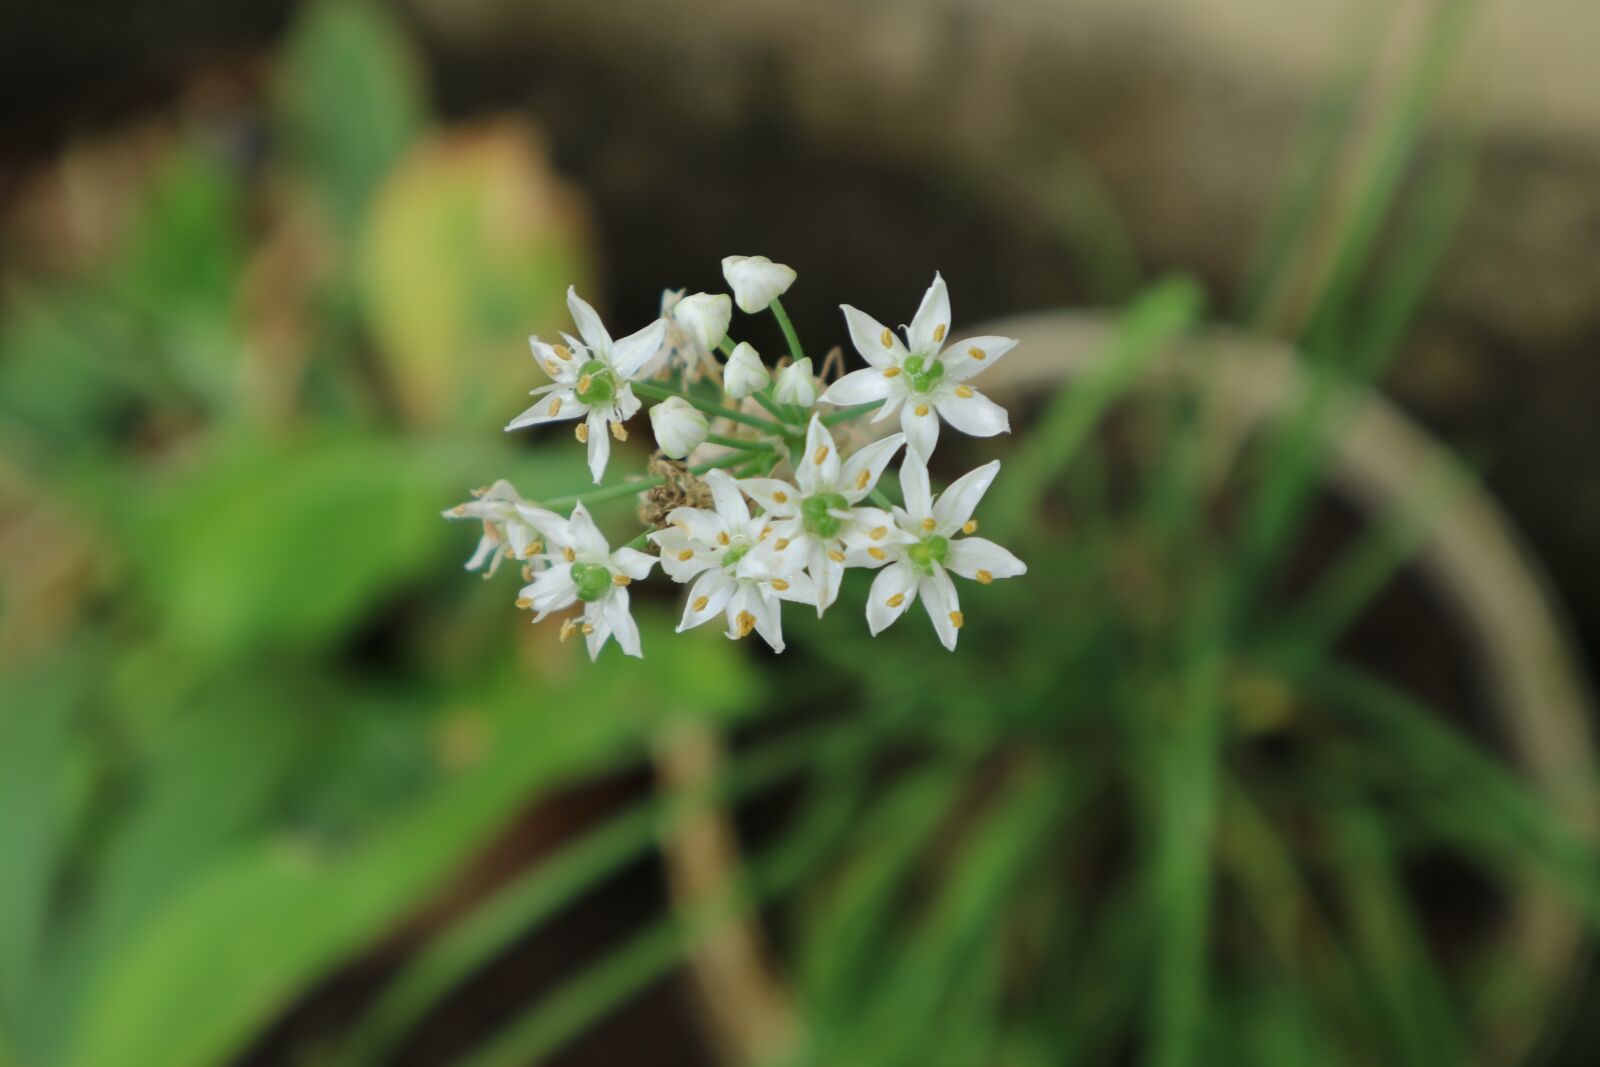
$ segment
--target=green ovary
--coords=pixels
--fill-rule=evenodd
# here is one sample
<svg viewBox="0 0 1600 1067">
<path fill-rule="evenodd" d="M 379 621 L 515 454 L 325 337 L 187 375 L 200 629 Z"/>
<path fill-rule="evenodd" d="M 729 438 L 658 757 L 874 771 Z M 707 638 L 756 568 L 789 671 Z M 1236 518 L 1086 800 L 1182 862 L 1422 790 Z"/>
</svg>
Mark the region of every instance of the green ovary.
<svg viewBox="0 0 1600 1067">
<path fill-rule="evenodd" d="M 607 593 L 613 584 L 613 576 L 605 566 L 596 564 L 574 563 L 571 568 L 571 576 L 577 588 L 577 597 L 588 604 L 598 600 Z"/>
<path fill-rule="evenodd" d="M 906 551 L 908 559 L 919 573 L 929 577 L 933 574 L 936 566 L 942 566 L 948 557 L 949 541 L 945 537 L 934 535 L 910 546 Z"/>
<path fill-rule="evenodd" d="M 944 364 L 936 358 L 930 358 L 919 355 L 911 355 L 904 361 L 903 370 L 912 391 L 919 394 L 925 394 L 933 391 L 942 379 L 945 372 Z"/>
<path fill-rule="evenodd" d="M 850 503 L 842 494 L 827 492 L 814 495 L 803 500 L 800 507 L 802 521 L 806 530 L 819 538 L 830 539 L 837 536 L 844 522 L 829 511 L 847 509 Z"/>
<path fill-rule="evenodd" d="M 588 360 L 580 370 L 576 395 L 582 403 L 593 406 L 607 403 L 616 395 L 617 387 L 614 374 L 608 365 L 599 360 Z"/>
</svg>

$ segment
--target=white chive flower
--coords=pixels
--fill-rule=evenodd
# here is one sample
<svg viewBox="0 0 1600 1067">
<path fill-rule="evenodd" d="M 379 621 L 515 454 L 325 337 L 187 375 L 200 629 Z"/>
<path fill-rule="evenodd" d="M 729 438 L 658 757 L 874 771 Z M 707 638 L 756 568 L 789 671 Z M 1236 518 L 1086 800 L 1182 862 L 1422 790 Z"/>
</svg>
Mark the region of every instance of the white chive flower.
<svg viewBox="0 0 1600 1067">
<path fill-rule="evenodd" d="M 809 357 L 804 357 L 789 364 L 779 371 L 774 389 L 774 399 L 779 403 L 809 408 L 815 404 L 819 392 Z"/>
<path fill-rule="evenodd" d="M 629 610 L 629 583 L 646 577 L 656 561 L 646 553 L 625 546 L 613 552 L 580 501 L 567 520 L 550 511 L 525 505 L 519 509 L 526 520 L 539 529 L 546 542 L 545 559 L 549 562 L 521 591 L 518 606 L 536 611 L 534 622 L 581 601 L 583 605 L 581 620 L 571 618 L 562 624 L 561 640 L 583 633 L 591 659 L 595 659 L 606 640 L 613 637 L 626 655 L 642 657 L 639 632 Z"/>
<path fill-rule="evenodd" d="M 736 345 L 727 362 L 723 372 L 723 384 L 725 393 L 731 398 L 740 399 L 754 394 L 767 386 L 772 379 L 756 351 L 748 342 L 741 342 Z"/>
<path fill-rule="evenodd" d="M 711 294 L 702 292 L 686 296 L 676 302 L 671 311 L 673 321 L 686 332 L 702 352 L 707 353 L 717 348 L 726 337 L 731 319 L 732 307 L 731 298 L 726 294 Z"/>
<path fill-rule="evenodd" d="M 673 459 L 682 459 L 706 440 L 709 430 L 706 415 L 682 397 L 671 397 L 648 410 L 654 436 L 661 451 Z"/>
<path fill-rule="evenodd" d="M 744 313 L 755 314 L 762 311 L 789 289 L 796 278 L 796 272 L 787 265 L 773 262 L 765 256 L 727 256 L 722 261 L 724 277 L 733 291 L 735 301 Z"/>
<path fill-rule="evenodd" d="M 861 557 L 860 566 L 876 566 L 888 560 L 888 544 L 905 537 L 886 510 L 856 505 L 871 493 L 888 462 L 904 441 L 903 434 L 895 434 L 865 446 L 843 461 L 831 435 L 818 416 L 813 415 L 807 432 L 805 453 L 794 458 L 795 483 L 773 478 L 745 478 L 737 484 L 766 511 L 773 533 L 752 550 L 752 565 L 773 574 L 791 574 L 797 565 L 804 565 L 815 587 L 819 617 L 836 599 L 846 561 L 853 552 Z"/>
<path fill-rule="evenodd" d="M 526 503 L 509 482 L 502 478 L 486 489 L 475 491 L 473 500 L 443 512 L 445 518 L 470 518 L 482 521 L 483 533 L 474 552 L 465 565 L 467 570 L 483 570 L 485 578 L 491 577 L 507 554 L 516 559 L 533 559 L 542 549 L 538 531 L 518 512 L 518 505 Z"/>
<path fill-rule="evenodd" d="M 875 636 L 894 622 L 920 598 L 945 648 L 954 650 L 964 620 L 951 573 L 984 584 L 1025 573 L 1027 567 L 1008 550 L 984 538 L 958 535 L 974 533 L 978 525 L 971 515 L 1001 467 L 996 459 L 955 480 L 936 500 L 931 496 L 927 467 L 916 456 L 908 455 L 899 473 L 906 506 L 894 509 L 894 521 L 905 536 L 888 548 L 895 558 L 878 572 L 870 590 L 866 614 L 870 631 Z"/>
<path fill-rule="evenodd" d="M 667 514 L 670 527 L 651 533 L 650 538 L 660 549 L 662 568 L 677 583 L 692 583 L 678 633 L 699 626 L 720 614 L 725 616 L 730 639 L 743 638 L 753 631 L 759 634 L 775 652 L 783 651 L 781 600 L 815 604 L 815 592 L 811 581 L 798 565 L 776 572 L 756 567 L 750 553 L 765 539 L 775 535 L 766 516 L 753 517 L 736 481 L 723 470 L 712 470 L 703 477 L 712 494 L 714 510 L 680 507 Z"/>
<path fill-rule="evenodd" d="M 568 305 L 582 340 L 563 334 L 566 344 L 548 344 L 535 337 L 529 340 L 536 358 L 553 383 L 531 391 L 538 400 L 505 428 L 509 430 L 582 417 L 576 434 L 588 446 L 588 466 L 596 485 L 601 481 L 610 453 L 610 437 L 626 440 L 623 424 L 641 407 L 628 382 L 643 375 L 643 371 L 660 349 L 668 326 L 663 318 L 614 343 L 595 311 L 569 287 Z"/>
<path fill-rule="evenodd" d="M 947 286 L 937 273 L 902 341 L 890 329 L 852 306 L 841 305 L 854 346 L 870 366 L 839 378 L 821 398 L 828 403 L 847 406 L 883 401 L 873 421 L 888 418 L 899 410 L 910 453 L 926 462 L 937 444 L 941 420 L 963 433 L 982 438 L 1009 431 L 1007 412 L 966 382 L 995 363 L 1017 343 L 1014 339 L 996 336 L 978 336 L 946 346 L 951 317 Z"/>
</svg>

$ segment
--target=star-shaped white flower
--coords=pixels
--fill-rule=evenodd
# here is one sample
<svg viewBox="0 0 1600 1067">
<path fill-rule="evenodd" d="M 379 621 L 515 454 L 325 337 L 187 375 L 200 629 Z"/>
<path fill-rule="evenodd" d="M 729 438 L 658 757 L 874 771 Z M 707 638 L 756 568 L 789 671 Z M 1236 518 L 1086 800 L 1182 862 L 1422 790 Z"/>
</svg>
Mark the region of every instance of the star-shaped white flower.
<svg viewBox="0 0 1600 1067">
<path fill-rule="evenodd" d="M 653 556 L 625 546 L 613 552 L 580 501 L 568 519 L 546 510 L 524 504 L 519 510 L 524 519 L 540 531 L 547 544 L 546 565 L 521 592 L 517 605 L 536 611 L 534 621 L 582 601 L 582 621 L 568 619 L 560 630 L 563 641 L 579 631 L 585 636 L 589 653 L 594 660 L 608 638 L 614 637 L 625 655 L 642 657 L 639 632 L 629 610 L 629 583 L 646 577 L 656 561 Z"/>
<path fill-rule="evenodd" d="M 518 505 L 526 503 L 510 483 L 502 478 L 486 489 L 475 491 L 473 500 L 443 512 L 445 518 L 472 518 L 482 521 L 483 533 L 474 552 L 465 565 L 467 570 L 483 570 L 485 578 L 491 577 L 507 554 L 517 559 L 533 559 L 542 549 L 538 532 L 519 512 Z"/>
<path fill-rule="evenodd" d="M 694 628 L 722 613 L 726 616 L 729 637 L 736 640 L 756 631 L 776 653 L 784 651 L 780 601 L 815 603 L 815 592 L 809 577 L 800 570 L 798 557 L 789 571 L 778 573 L 756 567 L 749 556 L 762 540 L 775 534 L 766 517 L 753 517 L 736 481 L 723 470 L 712 470 L 703 477 L 713 496 L 714 510 L 680 507 L 667 514 L 671 526 L 649 536 L 660 547 L 662 567 L 678 583 L 693 582 L 678 633 Z"/>
<path fill-rule="evenodd" d="M 996 336 L 978 336 L 945 347 L 951 319 L 947 286 L 937 273 L 902 341 L 890 329 L 852 306 L 841 305 L 854 346 L 870 366 L 839 378 L 821 398 L 831 404 L 849 406 L 884 401 L 873 422 L 889 417 L 899 410 L 909 452 L 927 462 L 937 442 L 941 420 L 963 433 L 982 438 L 1009 431 L 1008 413 L 966 382 L 985 368 L 994 364 L 1017 343 L 1014 339 Z"/>
<path fill-rule="evenodd" d="M 909 454 L 899 474 L 906 507 L 893 509 L 896 526 L 906 536 L 888 548 L 896 559 L 880 570 L 871 588 L 866 612 L 870 631 L 875 636 L 894 622 L 920 597 L 943 645 L 954 651 L 963 621 L 959 599 L 948 572 L 983 583 L 1026 573 L 1026 566 L 1009 551 L 985 538 L 968 536 L 978 528 L 971 515 L 998 472 L 1001 463 L 995 459 L 958 479 L 936 500 L 932 498 L 926 465 Z"/>
<path fill-rule="evenodd" d="M 805 454 L 795 457 L 795 483 L 773 478 L 745 478 L 737 484 L 766 511 L 773 533 L 752 551 L 751 566 L 775 574 L 792 573 L 798 560 L 814 582 L 818 617 L 835 601 L 846 562 L 853 551 L 862 557 L 860 566 L 875 566 L 888 560 L 886 546 L 902 536 L 888 512 L 878 508 L 855 506 L 871 492 L 889 461 L 905 439 L 898 433 L 867 445 L 842 462 L 833 438 L 819 416 L 813 415 L 807 433 Z"/>
<path fill-rule="evenodd" d="M 582 340 L 563 334 L 565 344 L 550 345 L 534 337 L 529 340 L 535 357 L 553 382 L 531 391 L 537 402 L 509 423 L 506 430 L 583 417 L 576 433 L 579 439 L 587 444 L 589 468 L 596 484 L 600 482 L 610 454 L 610 436 L 626 440 L 623 423 L 641 407 L 628 382 L 640 376 L 663 344 L 667 323 L 661 318 L 633 334 L 614 342 L 592 307 L 569 286 L 568 305 Z"/>
</svg>

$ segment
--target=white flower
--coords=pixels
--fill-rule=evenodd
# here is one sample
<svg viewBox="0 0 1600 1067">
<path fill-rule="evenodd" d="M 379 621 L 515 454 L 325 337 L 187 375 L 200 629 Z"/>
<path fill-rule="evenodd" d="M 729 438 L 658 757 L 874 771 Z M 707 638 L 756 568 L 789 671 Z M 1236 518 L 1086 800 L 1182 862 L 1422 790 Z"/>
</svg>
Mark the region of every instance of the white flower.
<svg viewBox="0 0 1600 1067">
<path fill-rule="evenodd" d="M 662 452 L 673 459 L 681 459 L 705 441 L 708 433 L 708 424 L 705 414 L 681 397 L 671 397 L 649 409 L 649 415 L 655 439 Z"/>
<path fill-rule="evenodd" d="M 780 403 L 797 405 L 808 409 L 815 404 L 818 396 L 818 389 L 813 373 L 810 357 L 804 357 L 783 368 L 778 374 L 774 391 L 774 398 Z"/>
<path fill-rule="evenodd" d="M 966 383 L 981 370 L 994 364 L 1017 343 L 1014 339 L 995 336 L 974 337 L 943 347 L 951 321 L 947 287 L 937 273 L 906 333 L 906 343 L 878 321 L 849 305 L 842 305 L 853 344 L 870 366 L 843 376 L 821 398 L 831 404 L 847 406 L 884 401 L 873 421 L 884 419 L 900 409 L 909 453 L 927 461 L 937 443 L 941 419 L 963 433 L 982 438 L 1010 430 L 1007 412 Z"/>
<path fill-rule="evenodd" d="M 600 482 L 610 454 L 609 435 L 625 441 L 623 423 L 641 407 L 628 382 L 640 376 L 661 347 L 668 324 L 662 318 L 629 336 L 614 342 L 594 310 L 569 287 L 568 306 L 583 340 L 563 334 L 566 344 L 549 345 L 535 337 L 529 340 L 536 359 L 553 380 L 552 384 L 530 391 L 539 400 L 507 425 L 507 430 L 582 417 L 585 421 L 577 429 L 578 440 L 588 443 L 588 466 L 596 484 Z"/>
<path fill-rule="evenodd" d="M 724 390 L 729 397 L 741 399 L 765 388 L 771 379 L 756 350 L 748 342 L 740 342 L 735 347 L 726 364 L 723 377 Z"/>
<path fill-rule="evenodd" d="M 475 499 L 443 512 L 445 518 L 472 518 L 482 520 L 483 533 L 473 554 L 465 565 L 468 570 L 484 569 L 485 578 L 492 576 L 506 555 L 519 559 L 532 559 L 542 550 L 538 530 L 524 519 L 518 510 L 518 505 L 525 502 L 509 482 L 501 478 L 488 488 L 474 492 Z"/>
<path fill-rule="evenodd" d="M 804 565 L 814 584 L 819 617 L 836 599 L 846 560 L 855 552 L 861 566 L 876 566 L 888 561 L 887 544 L 905 538 L 888 512 L 877 508 L 854 506 L 871 492 L 889 461 L 905 439 L 900 433 L 869 444 L 842 462 L 834 442 L 819 416 L 813 416 L 808 429 L 805 454 L 795 459 L 795 484 L 775 478 L 743 479 L 737 484 L 766 511 L 773 533 L 751 552 L 751 567 L 772 574 L 791 574 L 798 563 Z"/>
<path fill-rule="evenodd" d="M 548 545 L 547 564 L 521 592 L 517 605 L 536 611 L 534 622 L 580 601 L 584 604 L 581 621 L 567 619 L 560 632 L 563 640 L 581 631 L 593 660 L 608 638 L 614 637 L 625 655 L 641 657 L 639 630 L 629 611 L 629 583 L 646 577 L 656 561 L 654 557 L 626 546 L 613 552 L 580 501 L 574 508 L 570 519 L 527 505 L 518 508 L 525 519 L 542 533 Z"/>
<path fill-rule="evenodd" d="M 718 347 L 726 336 L 731 319 L 732 305 L 731 298 L 725 294 L 695 293 L 678 300 L 672 309 L 672 319 L 685 330 L 702 351 L 709 352 Z"/>
<path fill-rule="evenodd" d="M 810 579 L 795 565 L 780 573 L 757 568 L 750 556 L 753 549 L 774 531 L 765 517 L 753 517 L 737 484 L 724 470 L 711 470 L 704 478 L 712 493 L 715 510 L 681 507 L 667 514 L 672 526 L 649 535 L 660 548 L 662 567 L 677 583 L 693 582 L 678 633 L 694 628 L 723 613 L 727 619 L 729 638 L 740 639 L 755 630 L 776 653 L 784 650 L 780 600 L 815 603 L 815 593 Z"/>
<path fill-rule="evenodd" d="M 920 597 L 943 645 L 954 651 L 963 619 L 956 590 L 948 572 L 986 584 L 996 579 L 1024 574 L 1027 567 L 1010 552 L 986 538 L 955 535 L 972 533 L 978 526 L 971 514 L 999 471 L 998 459 L 974 470 L 955 481 L 936 501 L 931 497 L 927 469 L 922 460 L 908 454 L 899 474 L 906 505 L 893 511 L 896 525 L 906 536 L 889 548 L 896 559 L 880 570 L 870 590 L 866 617 L 874 637 L 898 619 Z"/>
<path fill-rule="evenodd" d="M 773 262 L 765 256 L 729 256 L 722 260 L 723 274 L 733 291 L 735 301 L 745 313 L 754 314 L 763 310 L 790 288 L 796 277 L 796 272 L 786 265 Z"/>
</svg>

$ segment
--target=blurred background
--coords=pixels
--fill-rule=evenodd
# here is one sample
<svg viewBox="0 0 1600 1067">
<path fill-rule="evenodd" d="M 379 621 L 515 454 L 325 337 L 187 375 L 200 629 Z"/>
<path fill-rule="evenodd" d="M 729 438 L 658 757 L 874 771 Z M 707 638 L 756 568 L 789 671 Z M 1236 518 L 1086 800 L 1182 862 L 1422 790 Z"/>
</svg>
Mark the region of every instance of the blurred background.
<svg viewBox="0 0 1600 1067">
<path fill-rule="evenodd" d="M 911 0 L 732 3 L 727 0 L 244 0 L 231 4 L 0 0 L 0 1067 L 560 1065 L 1593 1064 L 1600 1056 L 1592 663 L 1600 645 L 1600 364 L 1600 8 L 1589 1 Z M 499 476 L 542 499 L 585 488 L 582 453 L 563 432 L 502 434 L 539 379 L 524 338 L 564 328 L 573 283 L 624 333 L 656 316 L 663 288 L 722 289 L 721 256 L 764 253 L 799 270 L 786 305 L 814 352 L 843 341 L 840 301 L 898 323 L 942 270 L 961 330 L 998 318 L 1025 343 L 1009 359 L 1010 438 L 946 443 L 936 481 L 998 456 L 1006 468 L 978 518 L 1031 565 L 1026 579 L 965 589 L 962 648 L 947 657 L 920 614 L 869 640 L 858 574 L 824 625 L 791 610 L 784 657 L 705 629 L 673 636 L 680 605 L 664 582 L 637 598 L 647 658 L 588 661 L 512 607 L 516 578 L 462 572 L 479 532 L 439 514 Z M 771 322 L 739 318 L 733 335 L 780 353 Z M 637 432 L 609 476 L 643 468 L 649 435 Z M 618 534 L 636 528 L 626 502 L 597 513 Z"/>
</svg>

